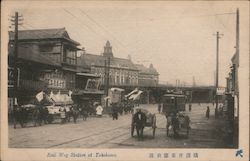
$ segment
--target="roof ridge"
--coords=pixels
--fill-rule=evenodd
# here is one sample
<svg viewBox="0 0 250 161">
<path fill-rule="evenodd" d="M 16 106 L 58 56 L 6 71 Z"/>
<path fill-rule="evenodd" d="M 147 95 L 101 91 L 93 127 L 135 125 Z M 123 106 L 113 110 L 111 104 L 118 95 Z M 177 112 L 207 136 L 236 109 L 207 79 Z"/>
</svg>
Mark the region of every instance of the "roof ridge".
<svg viewBox="0 0 250 161">
<path fill-rule="evenodd" d="M 31 29 L 23 30 L 19 30 L 19 32 L 22 31 L 20 32 L 25 31 L 36 31 L 49 30 L 65 30 L 66 31 L 65 27 L 61 28 L 50 28 L 44 29 L 46 28 L 36 29 Z"/>
</svg>

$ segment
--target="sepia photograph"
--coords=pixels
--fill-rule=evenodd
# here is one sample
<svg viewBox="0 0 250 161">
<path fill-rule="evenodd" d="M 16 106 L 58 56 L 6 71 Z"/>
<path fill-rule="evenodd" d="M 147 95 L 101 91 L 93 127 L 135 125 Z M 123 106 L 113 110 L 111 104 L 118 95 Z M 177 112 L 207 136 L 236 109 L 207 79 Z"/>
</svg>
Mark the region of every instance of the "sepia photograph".
<svg viewBox="0 0 250 161">
<path fill-rule="evenodd" d="M 1 13 L 1 88 L 1 152 L 2 160 L 103 160 L 165 160 L 229 160 L 248 160 L 249 152 L 249 1 L 243 1 L 122 1 L 22 1 L 3 1 Z"/>
</svg>

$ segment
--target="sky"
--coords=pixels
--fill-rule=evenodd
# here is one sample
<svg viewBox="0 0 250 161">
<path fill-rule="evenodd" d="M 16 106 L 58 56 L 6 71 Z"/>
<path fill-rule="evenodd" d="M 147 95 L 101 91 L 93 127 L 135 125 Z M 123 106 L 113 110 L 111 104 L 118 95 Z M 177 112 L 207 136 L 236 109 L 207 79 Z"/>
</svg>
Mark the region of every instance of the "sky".
<svg viewBox="0 0 250 161">
<path fill-rule="evenodd" d="M 127 58 L 130 55 L 134 63 L 143 64 L 147 66 L 152 63 L 159 73 L 160 83 L 166 83 L 175 84 L 176 80 L 180 80 L 181 84 L 192 85 L 194 77 L 196 85 L 214 85 L 215 80 L 216 58 L 216 37 L 214 34 L 218 31 L 224 35 L 220 38 L 219 55 L 219 86 L 225 86 L 225 77 L 227 77 L 231 63 L 231 59 L 235 51 L 236 9 L 239 8 L 240 12 L 240 38 L 241 42 L 247 41 L 249 16 L 248 3 L 244 2 L 225 1 L 221 2 L 209 2 L 189 1 L 185 2 L 161 1 L 154 2 L 150 1 L 140 2 L 131 1 L 127 2 L 122 1 L 116 2 L 111 2 L 107 1 L 103 2 L 77 1 L 61 3 L 57 1 L 48 5 L 46 3 L 28 2 L 24 1 L 23 3 L 12 5 L 9 9 L 8 15 L 13 15 L 14 11 L 18 11 L 23 17 L 23 24 L 18 28 L 27 30 L 32 29 L 59 28 L 65 27 L 70 37 L 82 45 L 88 53 L 100 55 L 107 40 L 109 40 L 113 48 L 113 53 L 115 57 Z M 242 51 L 248 48 L 248 46 L 241 44 Z"/>
</svg>

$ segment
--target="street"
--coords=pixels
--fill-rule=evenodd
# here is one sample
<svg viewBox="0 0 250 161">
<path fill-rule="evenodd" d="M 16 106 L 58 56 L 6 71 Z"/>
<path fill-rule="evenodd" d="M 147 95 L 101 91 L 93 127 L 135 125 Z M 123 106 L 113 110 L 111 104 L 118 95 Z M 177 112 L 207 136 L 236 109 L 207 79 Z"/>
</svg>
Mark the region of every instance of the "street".
<svg viewBox="0 0 250 161">
<path fill-rule="evenodd" d="M 148 127 L 145 127 L 144 131 L 144 141 L 139 141 L 136 136 L 131 138 L 130 132 L 131 118 L 131 114 L 121 115 L 118 120 L 112 120 L 112 118 L 105 114 L 102 118 L 93 117 L 89 117 L 86 122 L 81 119 L 83 118 L 78 118 L 77 122 L 75 125 L 72 120 L 68 123 L 62 125 L 59 123 L 45 125 L 37 127 L 32 127 L 31 125 L 25 128 L 22 128 L 18 125 L 17 129 L 13 129 L 13 125 L 9 125 L 9 147 L 14 148 L 223 148 L 228 147 L 224 140 L 225 140 L 224 136 L 221 130 L 225 123 L 220 119 L 215 120 L 214 115 L 214 107 L 210 104 L 192 104 L 192 112 L 187 112 L 191 120 L 191 129 L 188 138 L 184 137 L 176 138 L 166 136 L 166 117 L 162 114 L 158 114 L 157 108 L 157 104 L 151 104 L 147 105 L 139 105 L 142 107 L 147 109 L 153 113 L 156 113 L 157 126 L 156 130 L 155 139 L 153 136 L 152 128 Z M 210 119 L 205 118 L 205 113 L 208 105 L 210 108 Z M 187 105 L 185 109 L 188 109 Z"/>
</svg>

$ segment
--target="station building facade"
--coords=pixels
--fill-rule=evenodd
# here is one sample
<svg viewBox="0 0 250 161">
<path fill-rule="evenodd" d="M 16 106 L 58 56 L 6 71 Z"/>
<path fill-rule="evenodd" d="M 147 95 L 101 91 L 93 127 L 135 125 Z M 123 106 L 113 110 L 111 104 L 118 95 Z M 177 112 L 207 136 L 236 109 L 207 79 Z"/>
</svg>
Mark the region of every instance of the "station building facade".
<svg viewBox="0 0 250 161">
<path fill-rule="evenodd" d="M 105 46 L 104 47 L 104 51 L 102 54 L 98 55 L 91 54 L 87 53 L 82 54 L 78 59 L 79 64 L 84 64 L 90 67 L 90 72 L 101 77 L 101 83 L 104 87 L 106 78 L 105 78 L 105 73 L 108 73 L 108 65 L 109 67 L 109 74 L 106 74 L 107 75 L 109 75 L 109 85 L 112 86 L 137 86 L 138 84 L 139 71 L 136 66 L 131 60 L 123 58 L 120 58 L 114 57 L 112 50 L 112 46 L 111 46 L 109 41 L 107 41 Z M 110 63 L 108 63 L 108 58 L 110 61 Z"/>
</svg>

